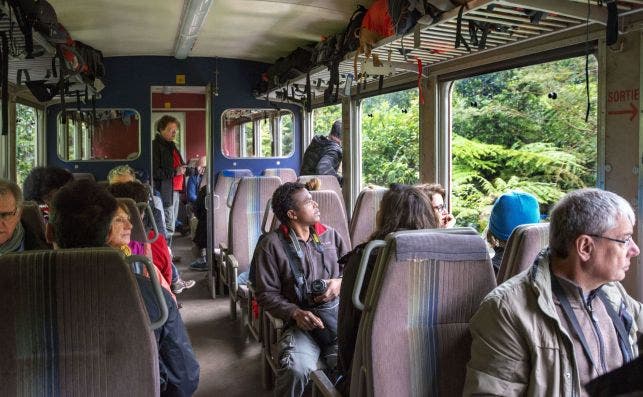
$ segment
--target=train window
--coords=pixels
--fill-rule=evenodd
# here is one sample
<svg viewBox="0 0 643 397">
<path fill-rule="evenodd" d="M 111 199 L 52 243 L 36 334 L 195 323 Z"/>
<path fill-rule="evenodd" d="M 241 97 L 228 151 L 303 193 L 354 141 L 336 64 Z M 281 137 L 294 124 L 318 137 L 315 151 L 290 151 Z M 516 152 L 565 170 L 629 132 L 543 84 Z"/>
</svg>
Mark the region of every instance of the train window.
<svg viewBox="0 0 643 397">
<path fill-rule="evenodd" d="M 548 208 L 569 190 L 596 185 L 597 138 L 597 61 L 590 55 L 588 66 L 591 110 L 586 121 L 587 100 L 585 74 L 585 56 L 481 75 L 456 81 L 453 85 L 451 96 L 452 115 L 451 162 L 453 212 L 460 225 L 471 225 L 481 230 L 486 227 L 489 208 L 500 194 L 510 190 L 520 190 L 535 194 L 541 205 L 541 213 L 548 214 Z"/>
<path fill-rule="evenodd" d="M 410 184 L 417 183 L 419 179 L 419 115 L 418 92 L 417 88 L 405 90 L 364 99 L 361 104 L 362 138 L 362 181 L 363 185 L 371 184 L 387 186 L 391 183 L 405 183 Z"/>
<path fill-rule="evenodd" d="M 58 155 L 61 160 L 68 161 L 130 160 L 138 158 L 140 151 L 140 116 L 134 109 L 97 109 L 95 113 L 91 110 L 73 111 L 66 111 L 67 118 L 66 123 L 62 122 L 62 114 L 58 114 Z"/>
<path fill-rule="evenodd" d="M 342 118 L 342 111 L 341 104 L 334 105 L 328 106 L 313 109 L 312 115 L 313 125 L 313 129 L 314 135 L 321 135 L 325 136 L 329 133 L 334 121 Z"/>
<path fill-rule="evenodd" d="M 294 150 L 294 117 L 292 112 L 288 110 L 268 109 L 228 109 L 223 113 L 221 126 L 222 132 L 222 153 L 229 158 L 245 158 L 258 157 L 263 158 L 286 157 L 291 156 Z"/>
<path fill-rule="evenodd" d="M 26 105 L 16 102 L 16 181 L 20 186 L 32 168 L 38 164 L 38 125 L 40 117 L 38 109 L 31 106 Z"/>
<path fill-rule="evenodd" d="M 285 115 L 280 118 L 279 132 L 280 132 L 281 147 L 282 153 L 293 153 L 294 149 L 294 119 L 292 113 L 290 113 Z"/>
</svg>

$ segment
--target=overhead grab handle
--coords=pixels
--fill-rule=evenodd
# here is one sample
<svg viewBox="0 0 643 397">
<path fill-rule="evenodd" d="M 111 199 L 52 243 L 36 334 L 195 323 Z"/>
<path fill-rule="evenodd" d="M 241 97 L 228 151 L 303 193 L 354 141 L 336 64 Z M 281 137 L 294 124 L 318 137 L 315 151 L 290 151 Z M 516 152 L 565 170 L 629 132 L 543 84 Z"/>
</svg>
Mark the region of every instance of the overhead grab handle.
<svg viewBox="0 0 643 397">
<path fill-rule="evenodd" d="M 144 243 L 152 243 L 156 242 L 159 236 L 158 227 L 156 224 L 152 209 L 148 203 L 140 202 L 135 204 L 140 211 L 144 211 L 148 217 L 151 223 L 153 232 L 154 232 L 154 237 L 151 239 L 148 238 L 146 234 Z"/>
<path fill-rule="evenodd" d="M 360 262 L 357 276 L 355 285 L 353 291 L 352 300 L 355 307 L 360 310 L 363 311 L 365 307 L 364 303 L 360 299 L 361 292 L 364 279 L 370 256 L 373 249 L 382 247 L 386 246 L 386 242 L 383 240 L 371 240 L 366 246 L 362 254 Z"/>
<path fill-rule="evenodd" d="M 150 260 L 150 259 L 144 256 L 136 255 L 133 255 L 125 257 L 126 262 L 131 266 L 138 262 L 143 263 L 147 270 L 149 275 L 149 278 L 152 284 L 156 300 L 161 313 L 160 317 L 158 320 L 151 322 L 151 326 L 152 330 L 159 328 L 167 321 L 168 315 L 168 309 L 156 271 L 155 267 Z"/>
</svg>

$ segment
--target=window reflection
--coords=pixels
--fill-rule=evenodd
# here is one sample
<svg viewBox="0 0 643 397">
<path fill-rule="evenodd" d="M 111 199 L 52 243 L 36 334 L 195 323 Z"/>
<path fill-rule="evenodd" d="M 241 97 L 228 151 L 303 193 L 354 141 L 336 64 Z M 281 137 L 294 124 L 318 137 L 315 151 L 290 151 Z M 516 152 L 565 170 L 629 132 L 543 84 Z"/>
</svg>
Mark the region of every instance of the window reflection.
<svg viewBox="0 0 643 397">
<path fill-rule="evenodd" d="M 264 158 L 277 157 L 288 157 L 292 155 L 294 147 L 294 117 L 292 112 L 288 110 L 266 109 L 228 109 L 223 113 L 221 126 L 222 134 L 222 153 L 229 158 L 260 157 Z"/>
<path fill-rule="evenodd" d="M 60 159 L 67 161 L 129 160 L 137 158 L 140 152 L 140 115 L 133 109 L 96 109 L 95 113 L 93 110 L 66 111 L 66 124 L 62 119 L 62 112 L 58 118 L 58 155 Z"/>
</svg>

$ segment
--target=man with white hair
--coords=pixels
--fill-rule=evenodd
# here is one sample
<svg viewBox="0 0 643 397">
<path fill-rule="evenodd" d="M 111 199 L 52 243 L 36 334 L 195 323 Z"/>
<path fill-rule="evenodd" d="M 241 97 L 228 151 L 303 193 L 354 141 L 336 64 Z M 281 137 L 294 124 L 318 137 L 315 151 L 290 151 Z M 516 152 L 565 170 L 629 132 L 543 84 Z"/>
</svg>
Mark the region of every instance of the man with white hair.
<svg viewBox="0 0 643 397">
<path fill-rule="evenodd" d="M 500 285 L 487 296 L 472 319 L 470 327 L 472 337 L 471 358 L 468 364 L 464 395 L 587 396 L 583 387 L 592 379 L 624 364 L 639 356 L 636 341 L 638 330 L 643 327 L 643 309 L 641 304 L 629 296 L 621 284 L 630 265 L 630 260 L 641 252 L 632 237 L 635 221 L 634 213 L 628 202 L 614 193 L 597 189 L 582 189 L 567 194 L 552 208 L 548 249 L 541 252 L 531 268 Z"/>
<path fill-rule="evenodd" d="M 16 184 L 6 180 L 0 179 L 0 255 L 28 250 L 47 249 L 51 248 L 44 240 L 44 235 L 38 233 L 34 230 L 37 225 L 32 226 L 21 221 L 23 198 L 21 188 Z"/>
</svg>

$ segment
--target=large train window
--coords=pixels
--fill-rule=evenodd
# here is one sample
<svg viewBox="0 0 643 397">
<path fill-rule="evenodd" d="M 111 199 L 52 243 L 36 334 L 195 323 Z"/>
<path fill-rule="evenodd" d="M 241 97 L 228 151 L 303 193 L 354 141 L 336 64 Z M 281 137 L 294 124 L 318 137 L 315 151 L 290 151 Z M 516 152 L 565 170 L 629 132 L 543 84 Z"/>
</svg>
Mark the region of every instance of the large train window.
<svg viewBox="0 0 643 397">
<path fill-rule="evenodd" d="M 367 98 L 361 102 L 362 158 L 362 181 L 363 185 L 371 184 L 387 186 L 391 183 L 405 183 L 410 184 L 417 183 L 419 179 L 419 117 L 418 92 L 416 88 L 391 93 Z"/>
<path fill-rule="evenodd" d="M 333 123 L 336 119 L 341 119 L 342 115 L 342 111 L 341 104 L 337 104 L 313 109 L 312 113 L 312 117 L 313 131 L 314 135 L 321 135 L 325 136 L 329 133 Z"/>
<path fill-rule="evenodd" d="M 287 157 L 291 156 L 294 150 L 294 115 L 290 110 L 267 109 L 228 109 L 223 113 L 221 122 L 222 138 L 221 148 L 224 155 L 229 158 L 248 158 L 259 157 L 264 158 Z"/>
<path fill-rule="evenodd" d="M 66 123 L 63 123 L 62 112 L 58 116 L 58 155 L 61 160 L 68 161 L 132 160 L 137 158 L 140 153 L 140 116 L 134 109 L 97 109 L 96 110 L 66 111 Z"/>
<path fill-rule="evenodd" d="M 45 145 L 39 144 L 41 134 L 39 133 L 42 116 L 42 112 L 35 107 L 19 103 L 16 103 L 16 141 L 16 155 L 15 159 L 16 163 L 16 181 L 20 186 L 28 174 L 34 167 L 38 165 L 38 160 L 40 156 L 38 150 Z"/>
<path fill-rule="evenodd" d="M 541 214 L 547 214 L 549 207 L 567 192 L 578 188 L 595 186 L 597 171 L 597 61 L 590 55 L 588 64 L 590 113 L 586 119 L 588 97 L 585 77 L 586 61 L 584 56 L 486 74 L 455 81 L 451 93 L 452 121 L 452 135 L 451 140 L 452 210 L 460 225 L 469 225 L 482 230 L 486 227 L 490 207 L 498 195 L 511 190 L 521 190 L 534 194 L 541 203 Z"/>
</svg>

